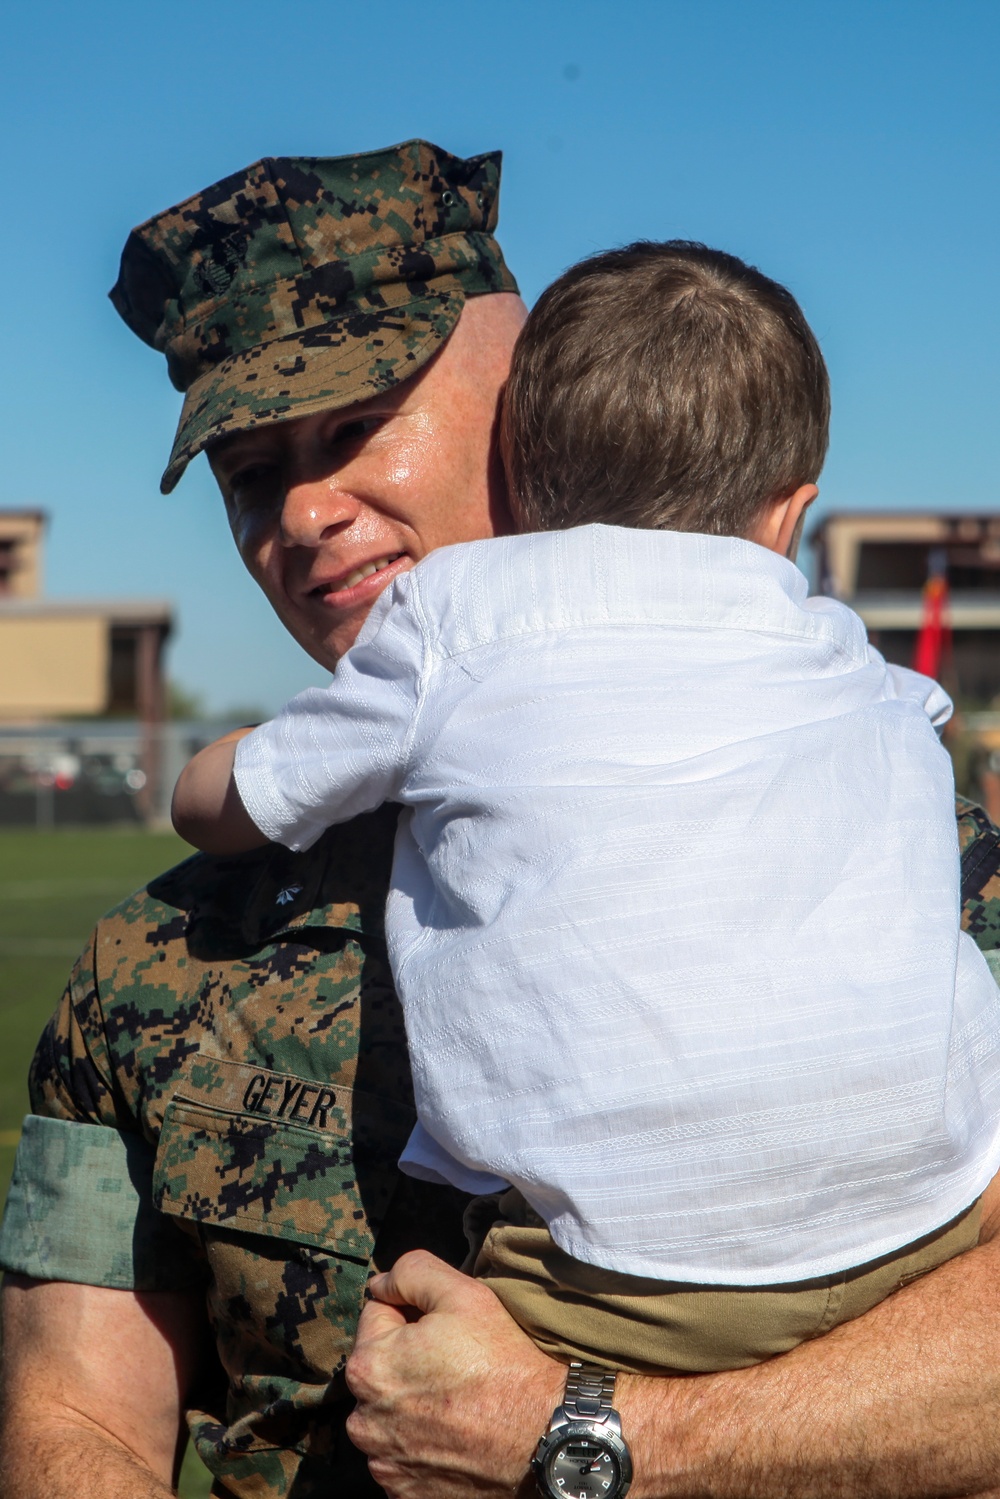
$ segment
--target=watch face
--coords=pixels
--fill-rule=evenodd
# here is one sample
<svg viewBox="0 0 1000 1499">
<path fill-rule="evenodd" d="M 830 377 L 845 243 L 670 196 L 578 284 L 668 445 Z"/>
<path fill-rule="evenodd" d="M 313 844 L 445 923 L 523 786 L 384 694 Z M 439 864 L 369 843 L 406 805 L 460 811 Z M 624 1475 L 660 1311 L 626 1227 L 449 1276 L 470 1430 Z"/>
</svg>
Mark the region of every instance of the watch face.
<svg viewBox="0 0 1000 1499">
<path fill-rule="evenodd" d="M 580 1436 L 574 1436 L 562 1442 L 549 1453 L 545 1467 L 550 1492 L 571 1499 L 612 1499 L 617 1492 L 621 1481 L 621 1467 L 615 1455 L 600 1441 Z"/>
</svg>

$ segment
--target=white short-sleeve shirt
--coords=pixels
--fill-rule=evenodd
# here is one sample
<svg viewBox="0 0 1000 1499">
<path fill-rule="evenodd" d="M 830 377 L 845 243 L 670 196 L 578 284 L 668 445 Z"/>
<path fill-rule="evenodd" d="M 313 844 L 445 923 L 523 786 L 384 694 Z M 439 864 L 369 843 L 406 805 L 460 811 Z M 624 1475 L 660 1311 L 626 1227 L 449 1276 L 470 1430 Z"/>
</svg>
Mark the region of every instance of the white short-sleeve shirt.
<svg viewBox="0 0 1000 1499">
<path fill-rule="evenodd" d="M 408 1170 L 477 1191 L 506 1181 L 518 1186 L 571 1256 L 619 1271 L 682 1281 L 761 1284 L 825 1274 L 887 1254 L 947 1221 L 980 1194 L 1000 1164 L 1000 996 L 981 954 L 959 930 L 959 865 L 950 762 L 935 733 L 951 705 L 937 684 L 881 660 L 852 611 L 827 598 L 808 598 L 804 577 L 786 560 L 744 540 L 595 526 L 458 545 L 435 552 L 387 589 L 327 688 L 307 691 L 238 746 L 236 780 L 248 812 L 267 837 L 305 848 L 329 825 L 393 800 L 403 806 L 386 921 L 390 955 L 407 1026 L 419 1121 L 403 1161 Z"/>
</svg>

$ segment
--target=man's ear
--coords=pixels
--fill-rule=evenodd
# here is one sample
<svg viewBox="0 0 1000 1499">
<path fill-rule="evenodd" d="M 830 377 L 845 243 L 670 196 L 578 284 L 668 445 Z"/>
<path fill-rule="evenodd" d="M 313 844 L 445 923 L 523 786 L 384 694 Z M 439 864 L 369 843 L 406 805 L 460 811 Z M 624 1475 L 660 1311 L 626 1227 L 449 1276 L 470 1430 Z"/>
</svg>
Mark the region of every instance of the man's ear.
<svg viewBox="0 0 1000 1499">
<path fill-rule="evenodd" d="M 794 561 L 798 548 L 807 509 L 818 495 L 817 485 L 809 483 L 801 486 L 789 495 L 770 503 L 761 516 L 750 539 L 771 550 Z"/>
</svg>

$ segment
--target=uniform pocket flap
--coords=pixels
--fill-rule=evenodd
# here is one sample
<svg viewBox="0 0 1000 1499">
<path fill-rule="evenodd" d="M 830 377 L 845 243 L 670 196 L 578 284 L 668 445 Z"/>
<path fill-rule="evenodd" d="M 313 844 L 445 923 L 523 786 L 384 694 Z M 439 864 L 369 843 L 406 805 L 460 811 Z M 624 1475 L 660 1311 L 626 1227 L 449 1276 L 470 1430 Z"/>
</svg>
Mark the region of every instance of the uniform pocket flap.
<svg viewBox="0 0 1000 1499">
<path fill-rule="evenodd" d="M 397 1179 L 397 1161 L 414 1122 L 412 1106 L 349 1088 L 337 1087 L 228 1060 L 198 1056 L 166 1109 L 154 1173 L 154 1200 L 162 1213 L 304 1243 L 367 1261 Z"/>
</svg>

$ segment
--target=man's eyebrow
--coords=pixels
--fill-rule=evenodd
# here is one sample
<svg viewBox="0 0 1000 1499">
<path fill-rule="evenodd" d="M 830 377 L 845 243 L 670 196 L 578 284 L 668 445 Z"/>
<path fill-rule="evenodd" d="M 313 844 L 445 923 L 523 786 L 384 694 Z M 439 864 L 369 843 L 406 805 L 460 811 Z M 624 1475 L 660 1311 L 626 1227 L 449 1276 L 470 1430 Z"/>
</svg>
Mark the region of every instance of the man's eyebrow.
<svg viewBox="0 0 1000 1499">
<path fill-rule="evenodd" d="M 223 436 L 206 445 L 206 452 L 211 462 L 222 461 L 235 457 L 238 462 L 244 453 L 251 456 L 276 450 L 280 445 L 280 441 L 269 435 L 258 433 L 241 432 Z"/>
</svg>

